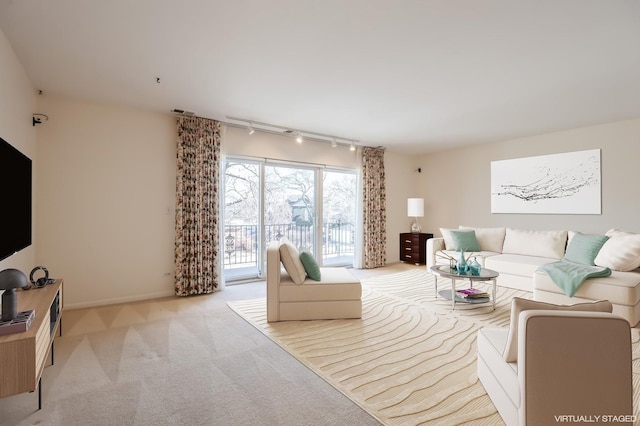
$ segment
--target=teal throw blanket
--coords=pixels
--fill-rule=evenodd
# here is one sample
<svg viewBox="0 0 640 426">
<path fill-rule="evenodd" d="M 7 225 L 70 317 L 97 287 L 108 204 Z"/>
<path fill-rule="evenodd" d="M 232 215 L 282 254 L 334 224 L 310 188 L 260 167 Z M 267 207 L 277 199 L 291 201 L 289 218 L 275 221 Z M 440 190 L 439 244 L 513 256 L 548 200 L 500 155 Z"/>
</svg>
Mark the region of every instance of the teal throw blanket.
<svg viewBox="0 0 640 426">
<path fill-rule="evenodd" d="M 607 277 L 611 275 L 611 270 L 606 267 L 591 266 L 573 262 L 564 259 L 559 261 L 546 264 L 538 268 L 538 270 L 545 271 L 556 285 L 569 297 L 573 297 L 579 288 L 586 279 L 596 277 Z"/>
</svg>

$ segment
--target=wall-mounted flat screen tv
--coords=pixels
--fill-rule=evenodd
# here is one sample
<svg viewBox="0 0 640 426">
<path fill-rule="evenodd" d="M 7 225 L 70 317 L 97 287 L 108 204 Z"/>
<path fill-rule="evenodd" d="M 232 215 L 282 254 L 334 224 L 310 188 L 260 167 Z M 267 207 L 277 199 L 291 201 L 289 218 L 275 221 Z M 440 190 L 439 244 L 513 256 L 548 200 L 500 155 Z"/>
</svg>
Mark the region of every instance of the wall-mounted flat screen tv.
<svg viewBox="0 0 640 426">
<path fill-rule="evenodd" d="M 32 244 L 32 161 L 6 141 L 0 137 L 0 260 L 4 259 Z"/>
</svg>

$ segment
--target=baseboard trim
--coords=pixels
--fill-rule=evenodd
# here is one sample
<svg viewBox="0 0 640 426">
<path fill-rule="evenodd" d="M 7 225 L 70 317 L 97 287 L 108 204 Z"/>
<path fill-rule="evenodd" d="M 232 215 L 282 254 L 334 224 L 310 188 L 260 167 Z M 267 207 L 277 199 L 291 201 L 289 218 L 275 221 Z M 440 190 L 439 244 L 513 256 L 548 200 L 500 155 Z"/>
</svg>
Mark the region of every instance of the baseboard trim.
<svg viewBox="0 0 640 426">
<path fill-rule="evenodd" d="M 175 291 L 161 291 L 163 292 L 158 292 L 143 294 L 99 300 L 95 300 L 87 302 L 71 303 L 64 302 L 64 309 L 79 309 L 110 305 L 155 299 L 175 296 Z"/>
</svg>

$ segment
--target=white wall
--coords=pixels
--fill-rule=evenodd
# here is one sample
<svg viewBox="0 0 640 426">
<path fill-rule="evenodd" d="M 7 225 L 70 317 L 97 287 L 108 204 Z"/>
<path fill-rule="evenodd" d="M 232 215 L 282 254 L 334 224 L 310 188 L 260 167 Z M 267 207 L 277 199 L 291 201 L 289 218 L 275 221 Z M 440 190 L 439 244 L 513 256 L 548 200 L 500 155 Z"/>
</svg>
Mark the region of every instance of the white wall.
<svg viewBox="0 0 640 426">
<path fill-rule="evenodd" d="M 39 237 L 37 257 L 39 263 L 47 266 L 52 276 L 65 278 L 65 303 L 69 309 L 173 295 L 173 274 L 176 132 L 175 117 L 118 106 L 93 103 L 45 94 L 37 97 L 39 111 L 49 116 L 49 121 L 37 127 L 37 154 L 42 159 L 37 168 L 39 179 L 37 202 L 40 207 L 36 228 Z M 357 155 L 344 147 L 333 149 L 330 145 L 308 141 L 301 145 L 286 137 L 257 132 L 250 136 L 242 129 L 226 127 L 223 136 L 224 151 L 229 154 L 325 164 L 340 167 L 358 167 Z M 406 198 L 413 195 L 405 182 L 411 174 L 408 157 L 387 152 L 385 158 L 387 170 L 388 228 L 388 263 L 398 261 L 398 233 L 409 229 L 410 221 L 406 216 Z"/>
<path fill-rule="evenodd" d="M 422 167 L 419 191 L 425 198 L 425 221 L 429 230 L 439 235 L 439 227 L 456 227 L 461 224 L 471 226 L 505 226 L 517 228 L 545 230 L 566 229 L 594 233 L 603 233 L 614 227 L 640 233 L 640 222 L 637 215 L 640 210 L 640 199 L 635 192 L 635 185 L 640 179 L 640 169 L 637 162 L 640 157 L 640 119 L 631 120 L 581 128 L 427 155 L 420 157 L 413 165 Z M 491 214 L 490 191 L 490 161 L 592 149 L 601 148 L 602 195 L 602 215 L 499 214 Z"/>
<path fill-rule="evenodd" d="M 36 97 L 38 111 L 49 115 L 49 121 L 33 129 L 27 124 L 3 126 L 22 143 L 21 148 L 33 155 L 35 132 L 37 136 L 37 191 L 35 203 L 38 207 L 35 231 L 38 243 L 35 260 L 49 268 L 53 276 L 65 278 L 67 307 L 79 307 L 149 298 L 173 294 L 173 268 L 175 177 L 175 116 L 46 95 Z M 635 215 L 640 206 L 633 194 L 633 185 L 640 175 L 634 161 L 640 152 L 640 123 L 638 119 L 416 157 L 385 151 L 387 191 L 387 263 L 398 262 L 399 233 L 410 230 L 411 219 L 406 216 L 406 198 L 425 197 L 425 217 L 421 221 L 424 231 L 438 234 L 438 228 L 464 224 L 480 226 L 509 226 L 536 229 L 574 229 L 589 232 L 603 232 L 613 226 L 640 232 Z M 594 148 L 602 148 L 603 215 L 494 215 L 490 213 L 490 162 L 494 160 Z M 228 127 L 223 138 L 224 151 L 231 154 L 326 164 L 342 167 L 357 167 L 357 155 L 344 148 L 333 149 L 327 144 L 309 142 L 299 145 L 289 138 L 259 133 L 249 136 L 244 130 Z M 15 105 L 22 105 L 23 114 L 30 118 L 33 105 L 24 100 L 34 98 L 23 75 L 17 79 L 26 88 L 15 96 Z M 26 272 L 35 264 L 33 249 L 27 249 L 2 264 L 20 264 L 20 255 Z M 2 102 L 2 109 L 17 122 L 15 109 Z"/>
<path fill-rule="evenodd" d="M 0 135 L 32 159 L 34 174 L 34 238 L 32 246 L 0 262 L 0 270 L 11 267 L 28 272 L 37 264 L 48 266 L 52 276 L 65 278 L 65 301 L 68 307 L 90 306 L 173 294 L 174 207 L 175 203 L 175 116 L 46 95 L 38 96 L 4 35 L 0 32 Z M 480 226 L 507 226 L 534 229 L 572 229 L 588 232 L 602 232 L 614 227 L 640 232 L 640 224 L 637 219 L 640 202 L 634 191 L 640 172 L 636 164 L 640 153 L 640 119 L 636 119 L 420 156 L 409 156 L 387 150 L 385 154 L 387 190 L 387 263 L 398 262 L 399 233 L 410 230 L 411 219 L 406 216 L 406 199 L 412 197 L 425 197 L 425 216 L 421 221 L 424 232 L 439 233 L 438 227 L 452 227 L 462 224 Z M 602 148 L 602 215 L 520 215 L 490 214 L 490 161 L 588 149 Z M 357 155 L 344 148 L 331 149 L 329 145 L 309 141 L 299 146 L 287 137 L 257 133 L 250 137 L 244 130 L 228 127 L 223 138 L 225 152 L 232 154 L 325 164 L 342 167 L 358 167 Z M 47 114 L 50 120 L 34 128 L 30 120 L 34 112 Z"/>
<path fill-rule="evenodd" d="M 67 307 L 78 307 L 149 298 L 173 294 L 173 266 L 175 175 L 175 120 L 174 116 L 45 95 L 37 97 L 39 111 L 50 116 L 49 121 L 37 127 L 38 187 L 36 203 L 39 207 L 36 230 L 38 237 L 37 261 L 49 267 L 52 275 L 65 277 Z M 480 226 L 508 226 L 532 229 L 573 229 L 588 232 L 603 232 L 612 227 L 640 231 L 635 215 L 640 205 L 631 191 L 640 174 L 634 160 L 640 153 L 640 119 L 415 157 L 388 151 L 384 153 L 387 188 L 387 261 L 398 262 L 399 233 L 410 230 L 411 220 L 406 214 L 406 199 L 412 197 L 425 197 L 425 216 L 421 221 L 424 231 L 439 234 L 438 228 L 464 224 Z M 603 215 L 499 215 L 490 213 L 490 161 L 593 148 L 602 148 Z M 345 147 L 333 149 L 330 145 L 308 141 L 299 146 L 291 138 L 257 132 L 251 136 L 241 129 L 226 127 L 223 137 L 223 151 L 230 154 L 323 164 L 341 167 L 357 167 L 358 157 Z"/>
<path fill-rule="evenodd" d="M 37 204 L 39 211 L 36 229 L 39 237 L 37 255 L 38 261 L 47 267 L 51 275 L 65 279 L 65 302 L 68 308 L 90 306 L 165 296 L 174 294 L 174 262 L 176 119 L 170 114 L 163 114 L 45 95 L 38 97 L 38 110 L 49 116 L 49 121 L 37 127 L 38 178 Z"/>
<path fill-rule="evenodd" d="M 386 194 L 387 202 L 387 262 L 392 263 L 400 261 L 399 254 L 399 233 L 411 232 L 411 226 L 414 219 L 407 216 L 407 199 L 412 198 L 421 197 L 418 187 L 418 181 L 420 174 L 418 174 L 412 164 L 412 157 L 386 150 L 385 157 Z M 423 218 L 418 218 L 419 222 L 423 229 L 423 232 L 431 232 Z"/>
<path fill-rule="evenodd" d="M 36 250 L 32 247 L 2 262 L 3 267 L 18 267 L 28 272 L 37 263 L 47 266 L 53 276 L 65 278 L 67 307 L 80 307 L 142 299 L 173 294 L 173 269 L 175 182 L 175 116 L 68 99 L 49 95 L 35 96 L 5 40 L 0 44 L 4 76 L 0 81 L 12 102 L 0 101 L 0 121 L 5 137 L 33 158 L 36 177 Z M 640 176 L 635 160 L 640 152 L 640 119 L 414 157 L 389 151 L 385 152 L 387 191 L 387 263 L 398 262 L 399 233 L 410 230 L 411 219 L 406 216 L 406 198 L 425 197 L 425 217 L 421 221 L 424 231 L 438 234 L 438 228 L 464 224 L 480 226 L 508 226 L 535 229 L 573 229 L 588 232 L 603 232 L 612 227 L 640 231 L 636 216 L 640 203 L 634 196 L 633 186 Z M 603 215 L 499 215 L 490 213 L 490 161 L 594 148 L 602 148 Z M 327 144 L 307 142 L 299 146 L 289 138 L 259 133 L 249 136 L 244 130 L 228 127 L 223 137 L 224 152 L 232 154 L 325 164 L 342 167 L 358 167 L 357 155 L 344 148 L 333 149 Z M 35 109 L 49 116 L 49 121 L 32 129 L 29 119 Z"/>
<path fill-rule="evenodd" d="M 36 217 L 37 201 L 35 196 L 37 188 L 37 180 L 36 133 L 31 121 L 33 113 L 37 112 L 35 108 L 35 92 L 26 74 L 18 60 L 3 32 L 0 29 L 0 136 L 32 160 L 32 168 L 34 172 L 33 187 L 34 198 L 33 203 L 33 219 L 35 224 Z M 36 245 L 38 241 L 38 237 L 35 227 L 32 227 L 33 233 L 32 245 L 11 256 L 0 262 L 0 271 L 9 268 L 15 268 L 24 272 L 27 276 L 36 263 Z"/>
</svg>

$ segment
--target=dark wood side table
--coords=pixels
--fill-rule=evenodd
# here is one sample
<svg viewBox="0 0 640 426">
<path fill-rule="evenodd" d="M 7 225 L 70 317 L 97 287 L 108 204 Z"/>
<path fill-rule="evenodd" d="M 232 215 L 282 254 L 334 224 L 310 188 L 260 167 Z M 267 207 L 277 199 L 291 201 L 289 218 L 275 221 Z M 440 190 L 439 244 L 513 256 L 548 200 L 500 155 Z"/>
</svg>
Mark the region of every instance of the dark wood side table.
<svg viewBox="0 0 640 426">
<path fill-rule="evenodd" d="M 399 257 L 401 261 L 413 263 L 417 265 L 426 263 L 426 241 L 431 238 L 433 238 L 433 234 L 427 233 L 400 233 L 400 250 Z"/>
</svg>

